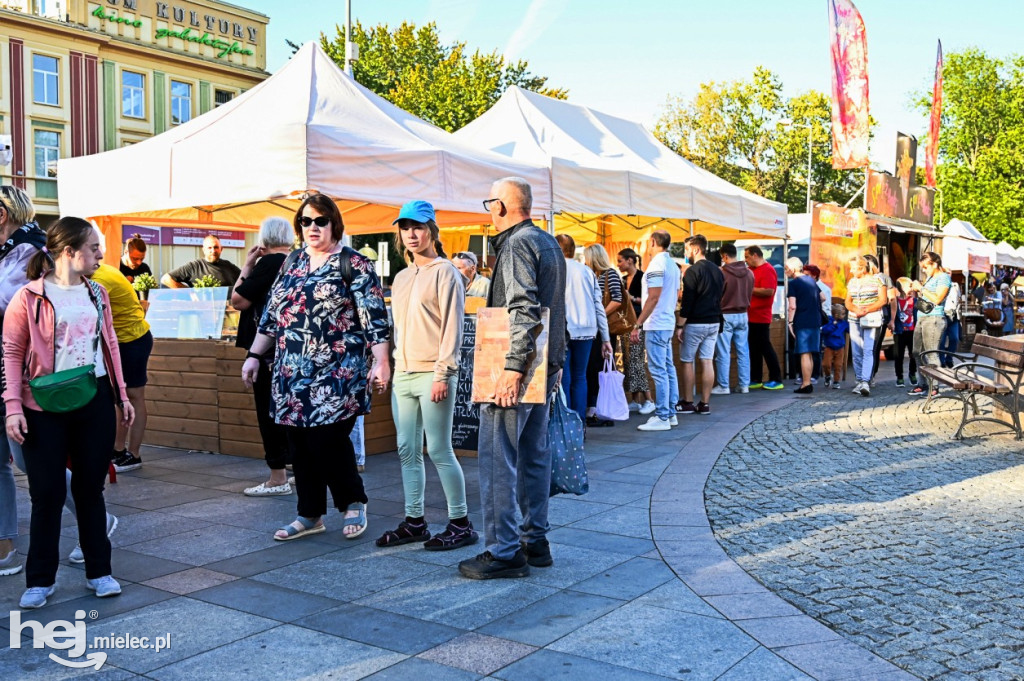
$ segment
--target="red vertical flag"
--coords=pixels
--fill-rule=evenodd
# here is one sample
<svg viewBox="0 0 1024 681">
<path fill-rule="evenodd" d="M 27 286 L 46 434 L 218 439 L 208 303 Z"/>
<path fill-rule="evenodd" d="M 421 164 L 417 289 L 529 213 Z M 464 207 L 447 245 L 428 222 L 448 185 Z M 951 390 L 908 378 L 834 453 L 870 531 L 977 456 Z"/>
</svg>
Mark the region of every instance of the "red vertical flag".
<svg viewBox="0 0 1024 681">
<path fill-rule="evenodd" d="M 935 69 L 933 92 L 933 102 L 930 116 L 929 135 L 925 158 L 926 182 L 927 186 L 932 188 L 936 187 L 936 170 L 938 151 L 938 145 L 941 123 L 941 114 L 943 95 L 943 58 L 941 42 L 939 40 Z"/>
<path fill-rule="evenodd" d="M 842 169 L 866 167 L 869 163 L 868 152 L 869 133 L 868 84 L 866 31 L 862 17 L 851 0 L 828 0 L 830 24 L 832 70 L 832 108 L 833 168 Z"/>
</svg>

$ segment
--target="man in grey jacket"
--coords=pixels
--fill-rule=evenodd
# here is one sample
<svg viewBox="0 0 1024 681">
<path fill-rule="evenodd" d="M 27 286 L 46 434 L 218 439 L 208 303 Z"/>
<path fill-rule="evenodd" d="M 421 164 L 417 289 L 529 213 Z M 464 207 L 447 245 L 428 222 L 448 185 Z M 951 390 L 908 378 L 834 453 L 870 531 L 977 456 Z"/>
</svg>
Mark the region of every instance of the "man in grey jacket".
<svg viewBox="0 0 1024 681">
<path fill-rule="evenodd" d="M 551 477 L 551 453 L 547 436 L 549 412 L 547 404 L 522 404 L 523 378 L 536 352 L 536 339 L 541 329 L 541 308 L 549 308 L 547 393 L 555 386 L 564 360 L 567 338 L 564 295 L 566 278 L 565 260 L 556 240 L 531 222 L 532 194 L 529 184 L 521 178 L 505 178 L 493 184 L 485 205 L 499 234 L 489 242 L 497 254 L 487 306 L 508 308 L 510 320 L 510 346 L 502 376 L 498 379 L 493 403 L 481 404 L 478 457 L 486 552 L 458 564 L 461 575 L 475 579 L 526 577 L 532 567 L 547 567 L 553 564 L 546 535 L 548 530 L 548 505 Z M 517 505 L 523 516 L 522 526 L 516 527 Z"/>
</svg>

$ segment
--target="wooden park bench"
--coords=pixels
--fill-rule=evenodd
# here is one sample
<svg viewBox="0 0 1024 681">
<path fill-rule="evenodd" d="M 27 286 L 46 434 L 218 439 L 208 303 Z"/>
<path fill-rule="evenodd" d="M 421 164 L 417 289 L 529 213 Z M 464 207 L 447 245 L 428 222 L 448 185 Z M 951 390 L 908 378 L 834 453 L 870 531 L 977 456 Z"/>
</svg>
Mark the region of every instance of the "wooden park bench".
<svg viewBox="0 0 1024 681">
<path fill-rule="evenodd" d="M 1010 427 L 1018 440 L 1024 439 L 1019 411 L 1021 382 L 1024 375 L 1024 343 L 1012 340 L 979 334 L 974 337 L 969 354 L 949 353 L 962 362 L 951 368 L 927 365 L 923 364 L 930 355 L 940 355 L 941 351 L 927 351 L 921 354 L 918 373 L 928 379 L 928 398 L 922 409 L 927 414 L 934 397 L 959 399 L 962 403 L 962 419 L 953 439 L 962 439 L 965 425 L 972 422 L 993 422 Z M 994 410 L 989 414 L 980 413 L 977 403 L 978 396 L 991 398 L 994 407 L 1001 406 L 1008 414 L 1008 419 L 998 418 Z M 940 385 L 951 388 L 954 394 L 935 394 Z M 981 362 L 982 357 L 990 362 Z"/>
</svg>

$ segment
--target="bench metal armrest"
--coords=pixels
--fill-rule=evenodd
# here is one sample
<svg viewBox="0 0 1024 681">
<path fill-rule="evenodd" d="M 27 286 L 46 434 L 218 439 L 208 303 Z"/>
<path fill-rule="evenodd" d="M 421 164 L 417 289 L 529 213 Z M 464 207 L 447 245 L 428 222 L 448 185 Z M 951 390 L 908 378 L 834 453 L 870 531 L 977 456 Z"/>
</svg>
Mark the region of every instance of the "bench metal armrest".
<svg viewBox="0 0 1024 681">
<path fill-rule="evenodd" d="M 940 350 L 929 350 L 922 352 L 919 356 L 918 361 L 924 363 L 923 359 L 931 355 L 950 355 L 964 362 L 970 362 L 977 359 L 977 354 L 965 354 L 953 352 L 948 352 Z"/>
<path fill-rule="evenodd" d="M 967 371 L 970 370 L 975 373 L 974 369 L 977 368 L 988 370 L 1003 377 L 1008 383 L 1007 388 L 1011 390 L 1019 389 L 1021 378 L 1024 374 L 1023 370 L 1011 370 L 1005 369 L 989 364 L 977 362 L 969 362 L 953 367 L 954 378 L 960 382 L 970 383 L 971 378 Z"/>
</svg>

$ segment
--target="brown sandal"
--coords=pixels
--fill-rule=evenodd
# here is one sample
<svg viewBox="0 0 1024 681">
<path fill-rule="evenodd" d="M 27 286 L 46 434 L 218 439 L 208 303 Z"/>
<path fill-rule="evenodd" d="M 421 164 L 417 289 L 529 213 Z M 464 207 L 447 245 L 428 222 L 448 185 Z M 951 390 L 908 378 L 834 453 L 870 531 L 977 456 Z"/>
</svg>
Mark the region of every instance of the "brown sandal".
<svg viewBox="0 0 1024 681">
<path fill-rule="evenodd" d="M 431 538 L 431 534 L 427 528 L 426 522 L 419 524 L 413 524 L 406 521 L 402 521 L 396 530 L 389 530 L 376 540 L 377 547 L 385 547 L 394 546 L 417 542 L 425 542 Z"/>
</svg>

